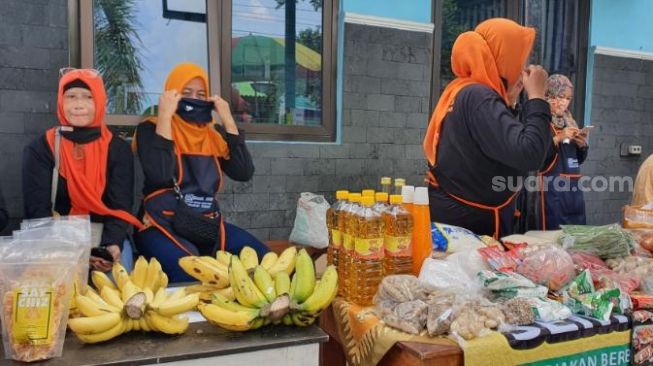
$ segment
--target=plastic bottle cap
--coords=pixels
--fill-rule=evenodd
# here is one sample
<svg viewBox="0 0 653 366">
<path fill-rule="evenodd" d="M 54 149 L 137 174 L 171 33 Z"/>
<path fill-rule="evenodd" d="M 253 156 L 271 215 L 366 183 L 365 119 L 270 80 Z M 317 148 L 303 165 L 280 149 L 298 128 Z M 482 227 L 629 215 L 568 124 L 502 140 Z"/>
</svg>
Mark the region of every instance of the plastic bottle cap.
<svg viewBox="0 0 653 366">
<path fill-rule="evenodd" d="M 401 192 L 403 203 L 413 203 L 414 193 L 414 187 L 409 185 L 406 185 L 402 187 L 402 191 Z"/>
<path fill-rule="evenodd" d="M 350 193 L 348 197 L 348 200 L 352 202 L 360 202 L 361 200 L 361 194 L 359 193 Z"/>
<path fill-rule="evenodd" d="M 362 199 L 362 204 L 365 206 L 373 206 L 374 204 L 374 197 L 370 196 L 363 196 Z"/>
<path fill-rule="evenodd" d="M 406 182 L 405 179 L 401 178 L 396 178 L 395 181 L 395 186 L 404 186 Z"/>
<path fill-rule="evenodd" d="M 375 200 L 378 202 L 387 202 L 388 200 L 388 193 L 384 192 L 377 192 L 375 195 Z"/>
<path fill-rule="evenodd" d="M 393 204 L 402 204 L 403 200 L 403 197 L 400 195 L 391 195 L 390 198 L 390 203 Z"/>
<path fill-rule="evenodd" d="M 362 196 L 369 196 L 374 197 L 375 193 L 376 192 L 372 189 L 364 189 L 362 192 Z"/>
<path fill-rule="evenodd" d="M 415 187 L 414 198 L 414 203 L 417 205 L 429 205 L 429 202 L 428 191 L 426 187 L 417 187 L 416 189 Z"/>
<path fill-rule="evenodd" d="M 381 185 L 390 185 L 392 181 L 392 178 L 390 177 L 382 177 L 381 180 Z"/>
<path fill-rule="evenodd" d="M 337 191 L 336 192 L 336 199 L 339 200 L 344 200 L 348 198 L 349 192 L 350 191 L 344 190 L 339 190 Z"/>
</svg>

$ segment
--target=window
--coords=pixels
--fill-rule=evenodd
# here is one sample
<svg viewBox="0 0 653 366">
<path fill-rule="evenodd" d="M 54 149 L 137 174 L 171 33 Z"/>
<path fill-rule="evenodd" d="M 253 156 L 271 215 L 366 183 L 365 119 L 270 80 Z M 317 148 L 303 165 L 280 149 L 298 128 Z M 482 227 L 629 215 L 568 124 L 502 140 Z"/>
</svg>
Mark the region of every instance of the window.
<svg viewBox="0 0 653 366">
<path fill-rule="evenodd" d="M 435 108 L 441 92 L 453 78 L 450 61 L 452 45 L 459 33 L 473 29 L 479 23 L 486 19 L 496 17 L 506 17 L 535 28 L 537 33 L 531 57 L 531 62 L 543 65 L 551 73 L 562 73 L 570 77 L 576 87 L 572 112 L 578 121 L 582 121 L 585 87 L 585 71 L 589 22 L 589 0 L 570 1 L 548 0 L 433 0 L 432 5 L 433 12 L 432 16 L 435 26 L 433 50 L 434 49 L 431 97 L 431 111 Z"/>
<path fill-rule="evenodd" d="M 543 65 L 551 74 L 558 73 L 567 76 L 575 86 L 573 103 L 570 108 L 576 120 L 581 124 L 583 120 L 586 72 L 589 13 L 589 0 L 573 1 L 535 0 L 525 0 L 524 8 L 526 25 L 536 28 L 537 34 L 531 57 L 531 62 Z"/>
<path fill-rule="evenodd" d="M 250 139 L 280 140 L 331 141 L 335 140 L 335 56 L 337 0 L 96 0 L 90 1 L 70 0 L 72 8 L 78 7 L 79 25 L 71 27 L 73 34 L 79 29 L 79 64 L 83 67 L 94 67 L 102 73 L 108 94 L 107 123 L 114 125 L 135 125 L 142 120 L 144 114 L 154 114 L 165 79 L 172 68 L 179 62 L 190 61 L 205 67 L 209 73 L 212 92 L 220 95 L 231 103 L 234 118 Z"/>
</svg>

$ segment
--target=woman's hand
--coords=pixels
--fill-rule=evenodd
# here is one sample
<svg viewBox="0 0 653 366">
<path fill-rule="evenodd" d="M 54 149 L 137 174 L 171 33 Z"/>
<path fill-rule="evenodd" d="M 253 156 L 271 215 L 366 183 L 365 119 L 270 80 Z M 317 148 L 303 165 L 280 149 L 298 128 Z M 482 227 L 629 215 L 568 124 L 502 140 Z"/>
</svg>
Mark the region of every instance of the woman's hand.
<svg viewBox="0 0 653 366">
<path fill-rule="evenodd" d="M 529 65 L 527 69 L 522 72 L 522 78 L 525 90 L 528 95 L 529 100 L 538 98 L 539 99 L 544 99 L 547 87 L 547 83 L 548 75 L 547 71 L 540 65 Z"/>
<path fill-rule="evenodd" d="M 238 130 L 235 122 L 232 115 L 229 103 L 219 96 L 218 95 L 214 95 L 207 98 L 207 100 L 214 103 L 214 109 L 219 117 L 219 121 L 225 128 L 226 132 L 234 135 L 238 135 Z"/>
<path fill-rule="evenodd" d="M 111 270 L 113 266 L 113 263 L 120 263 L 121 251 L 119 246 L 114 244 L 115 245 L 109 245 L 105 247 L 110 254 L 111 254 L 113 258 L 113 262 L 110 262 L 102 258 L 93 256 L 90 257 L 90 265 L 96 270 L 103 272 L 107 272 Z"/>
<path fill-rule="evenodd" d="M 579 131 L 577 128 L 567 127 L 560 131 L 562 132 L 556 134 L 556 136 L 554 136 L 554 141 L 556 145 L 558 145 L 563 141 L 566 139 L 573 140 L 574 140 L 577 135 Z"/>
<path fill-rule="evenodd" d="M 158 111 L 158 117 L 156 129 L 156 133 L 162 137 L 172 141 L 172 133 L 171 128 L 172 118 L 178 108 L 178 104 L 182 96 L 175 88 L 162 93 L 159 98 Z"/>
<path fill-rule="evenodd" d="M 587 138 L 589 133 L 589 129 L 583 129 L 579 130 L 579 131 L 573 139 L 574 143 L 576 143 L 577 146 L 582 148 L 587 146 Z"/>
</svg>

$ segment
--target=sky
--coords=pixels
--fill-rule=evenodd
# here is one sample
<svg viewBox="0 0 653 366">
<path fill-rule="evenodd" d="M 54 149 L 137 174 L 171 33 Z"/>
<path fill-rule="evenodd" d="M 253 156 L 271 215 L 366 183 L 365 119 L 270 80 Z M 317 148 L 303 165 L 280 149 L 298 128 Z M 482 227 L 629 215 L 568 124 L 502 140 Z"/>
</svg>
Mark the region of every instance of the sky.
<svg viewBox="0 0 653 366">
<path fill-rule="evenodd" d="M 140 49 L 142 63 L 145 69 L 141 75 L 145 92 L 151 102 L 155 102 L 163 88 L 163 84 L 167 75 L 175 64 L 185 61 L 194 62 L 206 68 L 208 64 L 207 47 L 207 24 L 187 21 L 164 19 L 162 1 L 152 0 L 141 0 L 136 2 L 135 17 L 136 21 L 134 25 L 143 45 Z M 233 0 L 232 20 L 233 38 L 250 34 L 283 37 L 285 32 L 285 8 L 276 9 L 276 0 Z M 297 6 L 297 31 L 307 28 L 314 28 L 321 24 L 321 8 L 316 12 L 308 1 L 298 1 Z M 168 0 L 168 10 L 188 11 L 198 13 L 206 13 L 206 0 Z M 144 105 L 151 104 L 146 101 Z"/>
</svg>

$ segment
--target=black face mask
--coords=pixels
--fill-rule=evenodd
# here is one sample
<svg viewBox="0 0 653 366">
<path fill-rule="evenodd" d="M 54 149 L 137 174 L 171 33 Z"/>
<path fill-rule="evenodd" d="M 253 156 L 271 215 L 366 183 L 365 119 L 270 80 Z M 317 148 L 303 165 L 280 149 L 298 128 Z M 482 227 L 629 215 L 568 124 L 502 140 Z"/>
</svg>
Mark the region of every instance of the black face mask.
<svg viewBox="0 0 653 366">
<path fill-rule="evenodd" d="M 101 128 L 97 127 L 88 127 L 84 128 L 64 126 L 60 131 L 61 135 L 65 138 L 69 140 L 79 144 L 83 144 L 91 142 L 101 137 Z"/>
<path fill-rule="evenodd" d="M 177 113 L 185 122 L 200 123 L 208 123 L 212 121 L 212 111 L 214 106 L 213 102 L 198 99 L 186 98 L 182 98 L 178 104 Z"/>
</svg>

